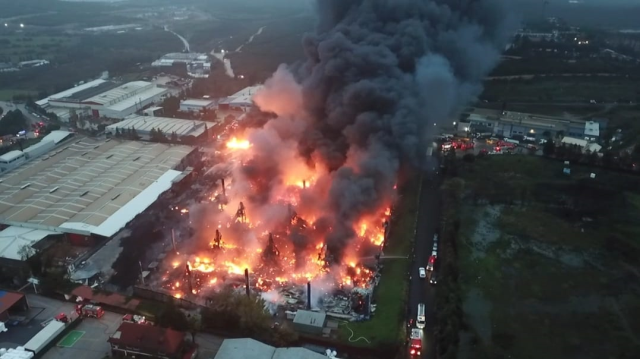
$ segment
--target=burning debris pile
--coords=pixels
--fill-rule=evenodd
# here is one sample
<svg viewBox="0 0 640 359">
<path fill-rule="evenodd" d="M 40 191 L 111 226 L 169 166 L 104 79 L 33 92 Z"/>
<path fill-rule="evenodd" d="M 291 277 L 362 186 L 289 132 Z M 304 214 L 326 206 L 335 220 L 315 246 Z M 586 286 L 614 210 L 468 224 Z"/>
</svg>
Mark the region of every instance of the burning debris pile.
<svg viewBox="0 0 640 359">
<path fill-rule="evenodd" d="M 312 280 L 316 292 L 311 304 L 349 315 L 353 312 L 368 316 L 371 289 L 378 279 L 379 259 L 384 245 L 391 207 L 396 198 L 396 185 L 401 166 L 421 167 L 425 161 L 426 143 L 436 124 L 446 122 L 479 93 L 481 81 L 499 59 L 500 50 L 508 38 L 506 15 L 493 1 L 410 0 L 402 1 L 363 0 L 324 0 L 317 3 L 320 19 L 316 34 L 305 37 L 303 44 L 308 61 L 296 67 L 281 67 L 254 98 L 254 103 L 270 118 L 262 128 L 244 128 L 221 149 L 223 161 L 212 167 L 207 174 L 218 185 L 209 195 L 209 202 L 191 208 L 192 221 L 197 233 L 192 255 L 176 256 L 172 261 L 174 270 L 163 276 L 162 285 L 178 296 L 204 295 L 207 289 L 226 285 L 240 287 L 247 281 L 254 290 L 271 294 L 283 303 L 294 306 L 305 302 L 302 286 Z M 249 279 L 243 278 L 244 269 L 249 269 Z"/>
</svg>

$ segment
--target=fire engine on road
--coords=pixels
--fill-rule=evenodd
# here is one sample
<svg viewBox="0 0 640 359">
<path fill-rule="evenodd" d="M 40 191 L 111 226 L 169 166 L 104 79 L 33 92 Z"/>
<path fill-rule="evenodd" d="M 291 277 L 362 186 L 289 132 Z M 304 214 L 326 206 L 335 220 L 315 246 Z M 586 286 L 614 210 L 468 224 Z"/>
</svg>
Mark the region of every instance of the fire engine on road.
<svg viewBox="0 0 640 359">
<path fill-rule="evenodd" d="M 410 355 L 413 357 L 418 357 L 422 354 L 421 353 L 423 338 L 423 334 L 422 330 L 415 328 L 414 327 L 411 331 L 410 342 Z"/>
<path fill-rule="evenodd" d="M 78 304 L 75 309 L 78 316 L 86 318 L 95 318 L 99 319 L 100 318 L 104 315 L 104 311 L 102 307 L 94 305 L 88 304 Z"/>
</svg>

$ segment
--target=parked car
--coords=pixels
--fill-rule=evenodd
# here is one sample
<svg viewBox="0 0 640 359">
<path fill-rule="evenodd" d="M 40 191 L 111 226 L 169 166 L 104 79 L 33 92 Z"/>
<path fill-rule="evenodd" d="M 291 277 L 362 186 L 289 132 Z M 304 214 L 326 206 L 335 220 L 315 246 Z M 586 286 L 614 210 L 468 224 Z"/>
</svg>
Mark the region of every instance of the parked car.
<svg viewBox="0 0 640 359">
<path fill-rule="evenodd" d="M 435 271 L 432 271 L 429 280 L 430 284 L 434 285 L 437 284 L 437 275 Z"/>
<path fill-rule="evenodd" d="M 420 278 L 424 279 L 425 277 L 426 279 L 426 271 L 424 267 L 420 267 L 419 270 L 419 274 Z"/>
</svg>

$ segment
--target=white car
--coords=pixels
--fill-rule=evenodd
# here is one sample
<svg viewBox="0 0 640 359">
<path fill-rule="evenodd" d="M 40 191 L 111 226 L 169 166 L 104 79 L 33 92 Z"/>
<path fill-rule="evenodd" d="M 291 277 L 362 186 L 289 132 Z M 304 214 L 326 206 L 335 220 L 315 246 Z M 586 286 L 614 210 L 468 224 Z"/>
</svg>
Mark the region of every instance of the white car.
<svg viewBox="0 0 640 359">
<path fill-rule="evenodd" d="M 426 279 L 426 271 L 424 267 L 420 267 L 419 270 L 419 274 L 420 278 L 424 279 L 425 277 Z"/>
<path fill-rule="evenodd" d="M 436 243 L 437 243 L 439 238 L 438 239 L 438 234 L 436 234 L 438 233 L 434 234 L 433 238 L 433 242 Z"/>
<path fill-rule="evenodd" d="M 436 242 L 434 242 L 433 247 L 433 251 L 436 252 L 437 252 L 438 248 L 438 243 Z"/>
<path fill-rule="evenodd" d="M 435 257 L 437 257 L 437 250 L 433 250 L 431 255 Z"/>
</svg>

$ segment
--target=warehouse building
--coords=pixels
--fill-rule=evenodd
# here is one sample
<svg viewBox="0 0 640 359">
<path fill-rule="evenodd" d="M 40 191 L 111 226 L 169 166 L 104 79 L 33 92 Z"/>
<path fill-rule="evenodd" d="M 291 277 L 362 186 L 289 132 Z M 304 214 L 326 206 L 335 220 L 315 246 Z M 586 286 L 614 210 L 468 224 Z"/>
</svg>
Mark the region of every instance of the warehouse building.
<svg viewBox="0 0 640 359">
<path fill-rule="evenodd" d="M 104 117 L 118 119 L 122 119 L 144 108 L 153 103 L 163 100 L 170 92 L 167 88 L 157 86 L 151 82 L 139 81 L 130 82 L 125 84 L 119 84 L 104 80 L 96 80 L 91 82 L 52 96 L 46 99 L 36 102 L 42 107 L 59 115 L 63 121 L 68 121 L 73 111 L 79 115 L 85 115 L 95 118 Z"/>
<path fill-rule="evenodd" d="M 130 129 L 135 129 L 136 133 L 143 140 L 149 140 L 151 136 L 152 130 L 161 131 L 165 136 L 169 137 L 173 132 L 177 135 L 179 139 L 186 136 L 192 136 L 199 139 L 208 129 L 208 123 L 203 121 L 189 120 L 171 118 L 148 116 L 141 116 L 133 115 L 122 121 L 106 127 L 105 132 L 111 136 L 116 136 L 118 132 L 121 133 Z"/>
<path fill-rule="evenodd" d="M 219 110 L 234 110 L 238 111 L 247 112 L 254 106 L 253 97 L 257 92 L 263 88 L 263 85 L 254 86 L 248 87 L 230 96 L 219 101 L 218 106 Z"/>
<path fill-rule="evenodd" d="M 468 118 L 469 126 L 470 131 L 482 133 L 488 132 L 507 137 L 522 136 L 540 138 L 547 136 L 555 137 L 559 135 L 580 138 L 588 138 L 594 140 L 598 138 L 600 132 L 606 124 L 606 120 L 601 122 L 566 119 L 548 116 L 530 114 L 514 112 L 505 112 L 498 116 L 487 116 L 475 114 L 470 114 Z"/>
<path fill-rule="evenodd" d="M 202 112 L 207 110 L 211 110 L 216 108 L 217 104 L 215 100 L 207 99 L 187 99 L 180 102 L 180 111 L 187 112 Z"/>
<path fill-rule="evenodd" d="M 0 224 L 4 225 L 0 237 L 0 247 L 5 249 L 0 255 L 9 262 L 23 260 L 38 249 L 39 243 L 48 238 L 61 236 L 76 246 L 91 246 L 104 239 L 113 237 L 126 225 L 158 199 L 165 192 L 188 175 L 188 167 L 196 161 L 198 154 L 194 147 L 143 142 L 108 140 L 101 141 L 83 138 L 71 142 L 39 159 L 27 163 L 18 168 L 0 175 Z"/>
<path fill-rule="evenodd" d="M 92 89 L 97 89 L 98 93 L 106 91 L 117 86 L 117 84 L 108 81 L 104 79 L 98 79 L 81 84 L 72 88 L 55 94 L 43 99 L 36 101 L 36 104 L 45 109 L 50 108 L 49 101 L 54 100 L 52 101 L 67 99 L 65 98 L 84 97 L 80 94 L 84 91 Z M 88 95 L 81 99 L 85 99 L 90 97 L 93 95 Z"/>
<path fill-rule="evenodd" d="M 82 105 L 87 105 L 91 108 L 93 117 L 105 117 L 118 119 L 122 119 L 142 109 L 148 105 L 162 100 L 170 92 L 165 88 L 157 87 L 155 84 L 143 81 L 135 81 L 120 86 L 103 93 L 82 101 Z"/>
<path fill-rule="evenodd" d="M 276 348 L 252 339 L 246 338 L 240 339 L 225 339 L 216 354 L 215 359 L 327 359 L 327 356 L 315 352 L 308 349 L 298 347 L 286 348 Z"/>
</svg>

